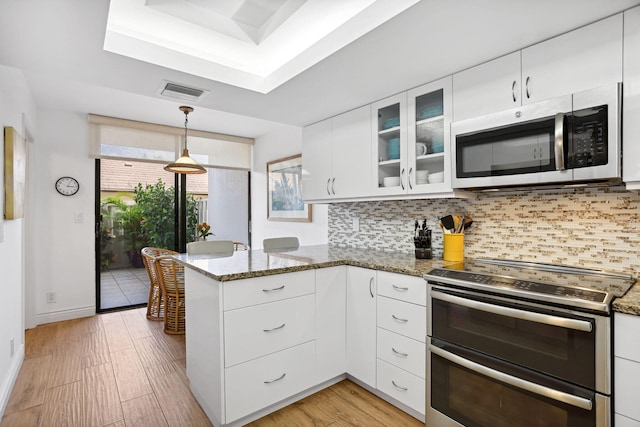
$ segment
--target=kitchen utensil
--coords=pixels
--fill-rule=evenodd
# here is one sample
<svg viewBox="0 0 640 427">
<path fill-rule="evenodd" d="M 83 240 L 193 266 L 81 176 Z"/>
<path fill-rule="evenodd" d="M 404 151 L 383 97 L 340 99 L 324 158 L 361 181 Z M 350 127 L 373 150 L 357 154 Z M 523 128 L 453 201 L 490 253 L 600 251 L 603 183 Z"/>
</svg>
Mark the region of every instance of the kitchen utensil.
<svg viewBox="0 0 640 427">
<path fill-rule="evenodd" d="M 441 218 L 442 227 L 443 226 L 445 230 L 448 230 L 448 232 L 452 232 L 455 228 L 454 220 L 452 215 L 447 215 Z"/>
<path fill-rule="evenodd" d="M 414 239 L 415 238 L 416 238 L 418 234 L 419 223 L 418 220 L 415 220 Z"/>
<path fill-rule="evenodd" d="M 473 223 L 473 221 L 471 217 L 470 216 L 466 216 L 464 222 L 464 230 L 468 229 Z"/>
<path fill-rule="evenodd" d="M 435 172 L 437 173 L 432 173 L 428 175 L 428 179 L 429 183 L 440 183 L 444 182 L 444 172 Z"/>
<path fill-rule="evenodd" d="M 459 222 L 457 227 L 456 228 L 455 233 L 462 233 L 464 229 L 464 224 L 467 217 L 466 216 L 462 216 L 461 220 Z"/>
</svg>

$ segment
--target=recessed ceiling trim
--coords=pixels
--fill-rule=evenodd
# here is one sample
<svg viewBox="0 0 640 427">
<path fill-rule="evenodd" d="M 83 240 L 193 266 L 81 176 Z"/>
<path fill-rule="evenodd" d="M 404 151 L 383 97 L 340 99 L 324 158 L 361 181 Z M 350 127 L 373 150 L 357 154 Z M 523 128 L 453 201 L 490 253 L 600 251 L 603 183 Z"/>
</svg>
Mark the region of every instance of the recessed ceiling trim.
<svg viewBox="0 0 640 427">
<path fill-rule="evenodd" d="M 158 10 L 159 4 L 166 6 L 170 4 L 189 5 L 192 11 L 199 9 L 193 0 L 111 0 L 104 45 L 105 50 L 205 78 L 263 93 L 269 92 L 348 44 L 415 4 L 419 0 L 358 0 L 329 2 L 322 0 L 306 0 L 301 4 L 288 0 L 280 9 L 290 8 L 296 9 L 283 21 L 277 11 L 263 23 L 258 33 L 254 33 L 253 37 L 261 41 L 258 45 L 243 30 L 244 40 L 232 37 L 223 31 L 214 31 L 185 20 L 185 16 L 171 16 L 165 7 L 162 11 Z M 240 0 L 239 3 L 251 2 L 256 0 Z M 153 3 L 154 7 L 146 7 L 146 3 Z M 281 13 L 290 13 L 289 9 Z"/>
</svg>

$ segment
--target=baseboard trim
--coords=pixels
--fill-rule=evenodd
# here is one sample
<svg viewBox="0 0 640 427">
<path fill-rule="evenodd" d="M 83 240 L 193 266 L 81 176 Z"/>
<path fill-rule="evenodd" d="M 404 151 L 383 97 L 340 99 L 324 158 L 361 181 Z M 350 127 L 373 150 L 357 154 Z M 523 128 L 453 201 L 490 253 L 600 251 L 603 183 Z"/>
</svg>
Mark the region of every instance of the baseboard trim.
<svg viewBox="0 0 640 427">
<path fill-rule="evenodd" d="M 21 345 L 16 353 L 15 353 L 9 369 L 8 374 L 3 383 L 0 392 L 0 420 L 3 417 L 13 388 L 16 381 L 24 359 L 25 354 L 24 345 Z"/>
<path fill-rule="evenodd" d="M 45 313 L 39 313 L 36 317 L 38 325 L 43 324 L 79 318 L 92 316 L 96 314 L 95 306 L 91 306 L 81 307 L 56 311 Z"/>
</svg>

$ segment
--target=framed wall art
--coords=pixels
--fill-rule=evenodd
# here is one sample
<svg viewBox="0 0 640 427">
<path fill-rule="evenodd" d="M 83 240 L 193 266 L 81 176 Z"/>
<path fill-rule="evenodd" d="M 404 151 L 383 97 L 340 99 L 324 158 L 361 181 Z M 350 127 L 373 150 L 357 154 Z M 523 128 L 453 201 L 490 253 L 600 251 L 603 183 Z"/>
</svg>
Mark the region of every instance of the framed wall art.
<svg viewBox="0 0 640 427">
<path fill-rule="evenodd" d="M 267 162 L 267 219 L 275 221 L 287 221 L 308 222 L 312 222 L 312 208 L 311 204 L 304 203 L 302 196 L 302 158 L 301 154 Z"/>
<path fill-rule="evenodd" d="M 26 140 L 12 127 L 4 127 L 4 161 L 5 205 L 4 219 L 11 220 L 24 217 L 24 203 L 26 184 Z"/>
</svg>

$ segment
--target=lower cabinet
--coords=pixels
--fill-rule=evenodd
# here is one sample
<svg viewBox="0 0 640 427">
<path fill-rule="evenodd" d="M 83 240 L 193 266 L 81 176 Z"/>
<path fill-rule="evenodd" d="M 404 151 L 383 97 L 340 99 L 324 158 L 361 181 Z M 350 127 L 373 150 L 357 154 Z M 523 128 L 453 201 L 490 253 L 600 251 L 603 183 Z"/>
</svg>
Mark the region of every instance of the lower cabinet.
<svg viewBox="0 0 640 427">
<path fill-rule="evenodd" d="M 614 317 L 615 326 L 614 331 L 614 373 L 615 377 L 614 382 L 615 387 L 614 394 L 615 427 L 640 427 L 640 391 L 638 387 L 638 380 L 640 376 L 640 342 L 637 337 L 640 326 L 640 316 L 634 316 L 615 312 Z"/>
<path fill-rule="evenodd" d="M 377 365 L 377 388 L 381 391 L 410 407 L 424 416 L 425 410 L 425 380 L 402 369 L 388 363 L 378 358 Z"/>
<path fill-rule="evenodd" d="M 374 389 L 376 385 L 376 271 L 357 267 L 347 266 L 347 317 L 346 328 L 347 334 L 346 363 L 347 373 Z"/>
<path fill-rule="evenodd" d="M 226 422 L 232 422 L 309 388 L 315 385 L 314 369 L 315 353 L 315 342 L 313 341 L 287 349 L 226 369 L 225 373 Z"/>
</svg>

